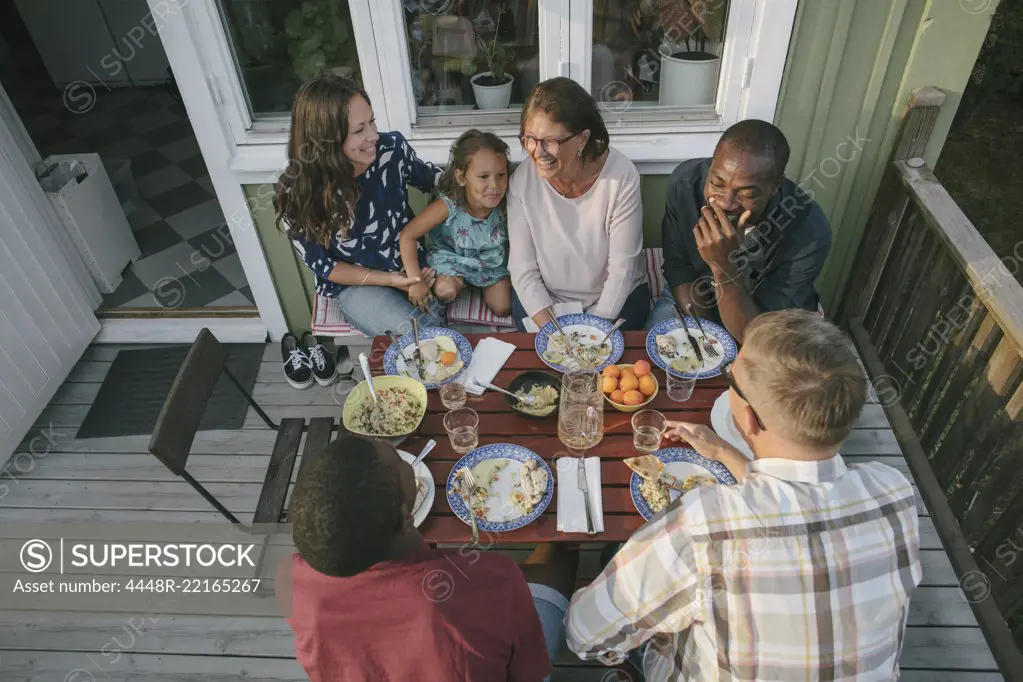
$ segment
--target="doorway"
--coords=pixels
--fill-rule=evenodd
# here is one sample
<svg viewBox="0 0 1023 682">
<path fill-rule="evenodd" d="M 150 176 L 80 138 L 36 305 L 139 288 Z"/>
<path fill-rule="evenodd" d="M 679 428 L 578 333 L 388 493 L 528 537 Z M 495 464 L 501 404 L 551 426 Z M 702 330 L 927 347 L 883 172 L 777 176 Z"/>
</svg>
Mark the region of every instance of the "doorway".
<svg viewBox="0 0 1023 682">
<path fill-rule="evenodd" d="M 51 155 L 99 154 L 141 253 L 134 262 L 125 264 L 120 284 L 112 291 L 104 291 L 97 315 L 102 318 L 220 317 L 257 316 L 254 299 L 158 35 L 145 30 L 150 13 L 146 0 L 0 0 L 0 81 L 43 161 Z"/>
</svg>

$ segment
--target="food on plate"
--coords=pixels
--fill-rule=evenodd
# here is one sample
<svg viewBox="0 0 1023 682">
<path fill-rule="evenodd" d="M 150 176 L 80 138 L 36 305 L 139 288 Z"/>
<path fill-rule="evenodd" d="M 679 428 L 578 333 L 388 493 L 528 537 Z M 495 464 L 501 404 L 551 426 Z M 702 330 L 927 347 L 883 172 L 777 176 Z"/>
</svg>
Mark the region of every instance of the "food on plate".
<svg viewBox="0 0 1023 682">
<path fill-rule="evenodd" d="M 682 483 L 682 493 L 686 493 L 696 487 L 700 486 L 713 485 L 717 484 L 717 480 L 711 477 L 696 475 L 693 475 L 686 477 Z"/>
<path fill-rule="evenodd" d="M 576 352 L 570 351 L 569 345 L 560 333 L 551 334 L 548 338 L 547 347 L 542 355 L 545 360 L 554 364 L 577 369 L 592 369 L 597 367 L 601 364 L 610 356 L 612 350 L 609 340 L 597 345 L 604 333 L 594 333 L 575 330 L 567 332 Z"/>
<path fill-rule="evenodd" d="M 422 403 L 406 388 L 384 388 L 376 390 L 380 406 L 375 406 L 371 396 L 367 394 L 359 404 L 353 418 L 353 426 L 359 431 L 379 436 L 394 436 L 407 434 L 415 429 L 421 417 Z"/>
<path fill-rule="evenodd" d="M 670 358 L 678 354 L 678 345 L 675 339 L 669 335 L 657 335 L 655 338 L 656 347 L 659 354 L 666 356 Z"/>
<path fill-rule="evenodd" d="M 426 362 L 436 362 L 439 358 L 441 351 L 438 341 L 434 339 L 428 339 L 426 340 L 421 340 L 419 344 L 419 348 L 422 359 Z"/>
<path fill-rule="evenodd" d="M 659 479 L 651 480 L 645 478 L 640 487 L 640 492 L 642 496 L 646 501 L 651 510 L 656 513 L 664 509 L 670 501 L 670 493 L 667 484 L 663 481 Z"/>
<path fill-rule="evenodd" d="M 425 479 L 417 477 L 416 482 L 417 487 L 416 496 L 413 509 L 413 513 L 418 510 L 426 496 L 427 490 L 427 483 Z M 429 485 L 432 485 L 432 481 L 430 481 Z"/>
<path fill-rule="evenodd" d="M 655 479 L 659 477 L 665 468 L 664 462 L 656 456 L 652 454 L 626 458 L 623 461 L 629 468 L 640 476 L 645 479 Z"/>
<path fill-rule="evenodd" d="M 703 367 L 704 363 L 700 361 L 694 356 L 682 356 L 671 361 L 670 367 L 674 370 L 683 373 L 688 373 L 699 372 Z"/>
<path fill-rule="evenodd" d="M 605 373 L 601 380 L 601 389 L 608 399 L 619 405 L 638 406 L 648 401 L 657 392 L 657 382 L 651 374 L 648 362 L 646 367 L 640 367 L 640 371 L 644 372 L 641 376 L 636 374 L 634 366 L 610 366 L 606 369 L 614 368 L 617 373 L 616 377 Z"/>
<path fill-rule="evenodd" d="M 537 399 L 531 404 L 524 402 L 519 402 L 516 408 L 525 413 L 536 416 L 546 416 L 554 410 L 558 401 L 559 395 L 557 389 L 549 385 L 533 385 L 528 392 L 520 388 L 514 395 L 521 397 L 533 397 Z"/>
<path fill-rule="evenodd" d="M 458 355 L 453 352 L 449 351 L 442 354 L 439 359 L 440 363 L 445 366 L 449 367 L 455 364 L 458 359 Z"/>
<path fill-rule="evenodd" d="M 424 379 L 426 383 L 440 383 L 458 374 L 464 366 L 464 362 L 460 358 L 457 347 L 452 339 L 446 336 L 438 336 L 432 339 L 421 340 L 419 347 L 423 363 Z M 410 363 L 406 362 L 399 366 L 399 371 L 402 375 L 419 380 L 420 378 Z M 413 343 L 405 347 L 405 353 L 410 356 Z"/>
<path fill-rule="evenodd" d="M 510 494 L 510 501 L 523 515 L 531 512 L 534 506 L 542 500 L 546 492 L 548 481 L 548 473 L 535 459 L 530 459 L 520 465 L 520 486 Z"/>
</svg>

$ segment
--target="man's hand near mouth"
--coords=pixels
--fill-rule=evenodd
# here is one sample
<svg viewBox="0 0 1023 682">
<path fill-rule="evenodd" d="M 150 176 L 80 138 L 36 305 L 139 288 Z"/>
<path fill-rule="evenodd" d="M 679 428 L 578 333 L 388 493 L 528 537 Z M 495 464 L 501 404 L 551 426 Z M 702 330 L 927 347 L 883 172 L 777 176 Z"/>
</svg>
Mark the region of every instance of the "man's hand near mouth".
<svg viewBox="0 0 1023 682">
<path fill-rule="evenodd" d="M 693 228 L 697 247 L 702 258 L 711 269 L 715 280 L 720 283 L 740 275 L 737 265 L 729 256 L 740 247 L 745 230 L 752 213 L 748 210 L 740 215 L 736 227 L 712 196 L 708 206 L 703 207 L 699 221 Z"/>
</svg>

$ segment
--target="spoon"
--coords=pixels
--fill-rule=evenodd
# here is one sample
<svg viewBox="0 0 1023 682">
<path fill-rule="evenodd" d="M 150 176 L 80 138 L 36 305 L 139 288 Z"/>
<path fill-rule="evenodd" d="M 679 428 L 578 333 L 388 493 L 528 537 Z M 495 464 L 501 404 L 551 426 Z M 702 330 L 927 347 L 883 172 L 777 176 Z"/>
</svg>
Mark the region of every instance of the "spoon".
<svg viewBox="0 0 1023 682">
<path fill-rule="evenodd" d="M 530 405 L 536 402 L 537 398 L 534 396 L 519 396 L 509 391 L 485 382 L 480 382 L 474 375 L 469 382 L 477 387 L 488 389 L 507 395 L 519 401 Z"/>
<path fill-rule="evenodd" d="M 414 468 L 419 463 L 433 450 L 437 443 L 435 439 L 430 439 L 419 454 L 413 461 L 410 466 Z"/>
<path fill-rule="evenodd" d="M 626 322 L 625 318 L 619 318 L 613 325 L 612 327 L 605 335 L 597 345 L 600 346 L 617 330 Z"/>
<path fill-rule="evenodd" d="M 368 358 L 365 353 L 360 353 L 359 358 L 360 364 L 364 375 L 367 381 L 368 386 L 374 405 L 374 409 L 378 408 L 379 404 L 373 381 L 373 377 L 370 371 Z"/>
</svg>

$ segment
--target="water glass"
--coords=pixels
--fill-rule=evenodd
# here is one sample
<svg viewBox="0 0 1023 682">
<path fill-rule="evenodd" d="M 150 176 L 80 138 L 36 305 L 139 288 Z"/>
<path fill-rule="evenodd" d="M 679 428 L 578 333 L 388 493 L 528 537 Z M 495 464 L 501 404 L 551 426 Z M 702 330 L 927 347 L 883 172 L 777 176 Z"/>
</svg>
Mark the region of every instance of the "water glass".
<svg viewBox="0 0 1023 682">
<path fill-rule="evenodd" d="M 467 394 L 464 385 L 458 378 L 441 386 L 438 391 L 441 402 L 444 407 L 449 410 L 455 410 L 465 407 L 467 400 Z"/>
<path fill-rule="evenodd" d="M 464 455 L 477 447 L 478 443 L 478 428 L 479 418 L 477 413 L 472 408 L 461 408 L 447 412 L 444 418 L 443 422 L 453 449 L 456 453 Z"/>
<path fill-rule="evenodd" d="M 675 375 L 671 372 L 667 372 L 667 378 L 666 385 L 668 398 L 676 402 L 684 402 L 689 400 L 692 395 L 696 381 L 695 377 L 684 377 Z"/>
<path fill-rule="evenodd" d="M 661 441 L 667 429 L 667 418 L 657 410 L 643 410 L 634 414 L 632 418 L 632 425 L 634 433 L 634 447 L 638 451 L 647 455 L 659 449 Z"/>
</svg>

